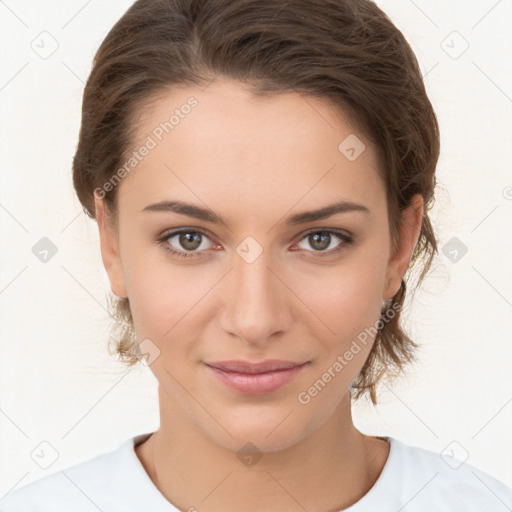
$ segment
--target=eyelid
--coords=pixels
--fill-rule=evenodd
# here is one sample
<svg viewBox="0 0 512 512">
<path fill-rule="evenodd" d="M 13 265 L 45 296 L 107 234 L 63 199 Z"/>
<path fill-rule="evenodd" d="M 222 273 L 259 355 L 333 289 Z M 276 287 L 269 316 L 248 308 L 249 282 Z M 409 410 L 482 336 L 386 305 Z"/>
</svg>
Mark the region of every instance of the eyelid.
<svg viewBox="0 0 512 512">
<path fill-rule="evenodd" d="M 348 238 L 353 238 L 353 235 L 348 231 L 343 229 L 337 228 L 329 228 L 311 228 L 300 234 L 295 237 L 299 240 L 301 240 L 306 236 L 313 233 L 321 233 L 325 232 L 335 234 L 339 236 L 344 236 Z"/>
</svg>

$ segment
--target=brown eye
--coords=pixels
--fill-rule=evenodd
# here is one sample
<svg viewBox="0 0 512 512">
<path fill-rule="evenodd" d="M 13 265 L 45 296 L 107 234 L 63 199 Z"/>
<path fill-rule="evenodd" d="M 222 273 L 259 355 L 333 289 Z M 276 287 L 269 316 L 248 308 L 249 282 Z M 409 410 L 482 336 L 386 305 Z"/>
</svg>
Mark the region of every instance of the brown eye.
<svg viewBox="0 0 512 512">
<path fill-rule="evenodd" d="M 189 251 L 193 251 L 197 249 L 201 244 L 202 233 L 190 232 L 183 232 L 178 235 L 178 242 L 180 246 Z"/>
<path fill-rule="evenodd" d="M 309 252 L 318 253 L 318 256 L 330 255 L 346 249 L 353 241 L 351 237 L 344 233 L 331 230 L 319 230 L 315 231 L 311 231 L 303 236 L 300 243 L 306 240 L 309 247 L 304 248 Z M 337 245 L 335 244 L 336 240 L 340 241 Z"/>
<path fill-rule="evenodd" d="M 188 229 L 183 229 L 181 230 L 164 233 L 158 240 L 165 250 L 178 257 L 197 257 L 206 256 L 206 249 L 212 248 L 212 245 L 204 244 L 205 241 L 209 241 L 209 237 L 204 233 L 200 231 Z"/>
<path fill-rule="evenodd" d="M 329 233 L 319 232 L 321 233 L 316 233 L 308 235 L 311 246 L 316 250 L 322 251 L 328 248 L 330 244 L 331 239 L 331 235 Z"/>
</svg>

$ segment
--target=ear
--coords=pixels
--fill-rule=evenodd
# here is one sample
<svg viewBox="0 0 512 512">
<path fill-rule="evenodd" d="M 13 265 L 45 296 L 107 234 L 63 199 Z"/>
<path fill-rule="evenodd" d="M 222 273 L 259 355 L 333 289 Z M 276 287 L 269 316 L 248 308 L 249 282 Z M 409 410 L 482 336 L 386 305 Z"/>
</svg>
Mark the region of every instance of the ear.
<svg viewBox="0 0 512 512">
<path fill-rule="evenodd" d="M 95 194 L 94 198 L 95 202 L 95 215 L 99 230 L 102 260 L 110 282 L 112 292 L 120 298 L 126 298 L 128 294 L 126 290 L 117 237 L 112 226 L 108 222 L 103 199 L 98 198 Z"/>
<path fill-rule="evenodd" d="M 416 194 L 411 200 L 410 204 L 401 214 L 402 220 L 399 232 L 400 239 L 397 248 L 391 256 L 387 266 L 386 277 L 386 284 L 383 293 L 383 299 L 392 298 L 399 290 L 401 285 L 401 281 L 407 270 L 411 261 L 414 249 L 418 241 L 421 228 L 424 211 L 424 202 L 421 194 Z"/>
</svg>

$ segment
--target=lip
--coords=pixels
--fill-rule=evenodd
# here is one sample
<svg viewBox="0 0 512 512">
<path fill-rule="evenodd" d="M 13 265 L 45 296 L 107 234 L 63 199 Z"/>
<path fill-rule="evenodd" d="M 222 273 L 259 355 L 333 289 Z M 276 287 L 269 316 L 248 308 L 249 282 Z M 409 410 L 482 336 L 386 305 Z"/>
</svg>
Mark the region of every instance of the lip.
<svg viewBox="0 0 512 512">
<path fill-rule="evenodd" d="M 239 392 L 248 395 L 262 395 L 275 391 L 291 381 L 308 363 L 300 363 L 288 361 L 276 360 L 268 360 L 255 363 L 247 361 L 236 360 L 205 363 L 205 365 L 218 379 L 226 385 Z"/>
</svg>

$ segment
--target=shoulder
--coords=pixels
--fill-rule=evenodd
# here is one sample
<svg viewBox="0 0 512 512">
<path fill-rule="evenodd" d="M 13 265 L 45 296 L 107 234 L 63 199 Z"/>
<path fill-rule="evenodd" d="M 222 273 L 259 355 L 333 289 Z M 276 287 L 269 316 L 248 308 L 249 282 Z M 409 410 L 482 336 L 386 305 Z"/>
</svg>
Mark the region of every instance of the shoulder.
<svg viewBox="0 0 512 512">
<path fill-rule="evenodd" d="M 125 479 L 130 478 L 129 467 L 122 462 L 133 450 L 133 438 L 125 441 L 112 450 L 70 467 L 41 478 L 9 493 L 0 502 L 0 512 L 62 512 L 72 510 L 76 512 L 98 512 L 98 510 L 119 510 L 110 502 L 118 489 L 122 493 L 124 488 L 130 488 L 129 483 Z M 123 468 L 120 474 L 119 468 Z"/>
<path fill-rule="evenodd" d="M 414 446 L 410 446 L 392 438 L 388 438 L 391 444 L 388 460 L 375 486 L 376 490 L 387 495 L 394 506 L 409 512 L 431 510 L 457 512 L 503 511 L 512 508 L 512 490 L 502 482 L 462 460 L 455 457 L 453 451 L 449 449 L 441 453 Z"/>
</svg>

